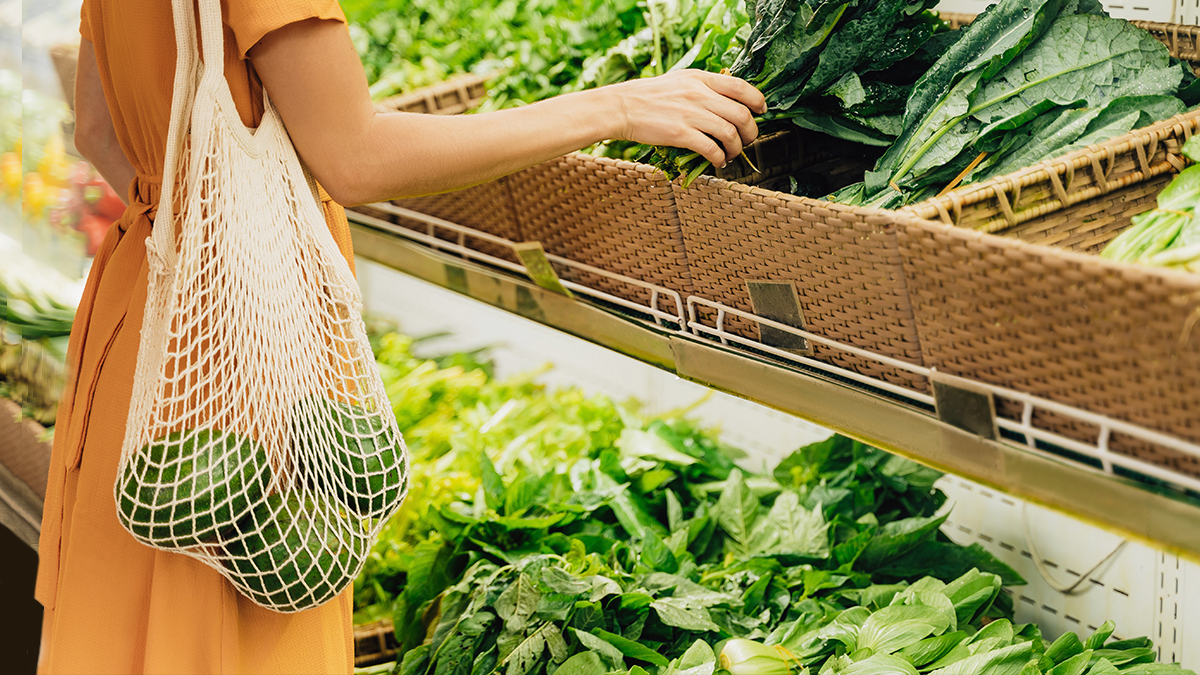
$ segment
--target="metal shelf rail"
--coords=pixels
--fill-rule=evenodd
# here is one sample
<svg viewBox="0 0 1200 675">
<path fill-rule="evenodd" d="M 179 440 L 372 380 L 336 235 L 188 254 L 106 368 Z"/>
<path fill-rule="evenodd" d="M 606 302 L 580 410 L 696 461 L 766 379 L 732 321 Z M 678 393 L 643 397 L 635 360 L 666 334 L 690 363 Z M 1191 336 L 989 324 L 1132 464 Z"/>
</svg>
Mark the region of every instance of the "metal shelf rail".
<svg viewBox="0 0 1200 675">
<path fill-rule="evenodd" d="M 359 256 L 673 372 L 683 378 L 778 409 L 893 452 L 1063 512 L 1180 555 L 1200 560 L 1200 479 L 1109 450 L 1108 441 L 1114 432 L 1200 458 L 1200 446 L 1168 435 L 1018 391 L 944 375 L 932 369 L 874 353 L 693 295 L 684 301 L 677 292 L 551 255 L 545 259 L 559 269 L 584 272 L 639 289 L 646 304 L 635 303 L 569 280 L 547 284 L 541 274 L 530 274 L 522 265 L 467 247 L 467 237 L 516 250 L 514 242 L 392 205 L 371 205 L 408 226 L 350 211 L 354 248 Z M 750 320 L 816 344 L 910 373 L 929 386 L 923 391 L 866 375 L 738 335 L 723 328 L 729 316 Z M 1045 411 L 1096 427 L 1091 443 L 1066 437 L 1038 426 L 1036 411 Z M 996 400 L 1015 401 L 1024 413 L 1017 420 L 995 415 Z M 958 404 L 964 397 L 976 399 L 966 415 Z M 984 419 L 978 415 L 980 395 L 986 403 Z"/>
</svg>

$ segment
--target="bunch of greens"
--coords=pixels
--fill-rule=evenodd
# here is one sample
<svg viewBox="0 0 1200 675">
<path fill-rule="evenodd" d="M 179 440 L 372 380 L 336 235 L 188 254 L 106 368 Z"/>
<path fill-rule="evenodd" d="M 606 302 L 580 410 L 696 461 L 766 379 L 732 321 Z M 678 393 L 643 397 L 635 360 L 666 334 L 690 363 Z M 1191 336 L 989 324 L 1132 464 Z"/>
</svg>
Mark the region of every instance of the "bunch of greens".
<svg viewBox="0 0 1200 675">
<path fill-rule="evenodd" d="M 767 99 L 768 111 L 758 120 L 763 133 L 790 122 L 840 138 L 872 145 L 889 145 L 901 131 L 900 117 L 913 84 L 954 40 L 956 32 L 933 38 L 946 27 L 928 8 L 935 4 L 930 0 L 746 0 L 753 22 L 743 48 L 730 72 L 757 86 Z M 689 181 L 707 169 L 709 164 L 699 155 L 681 149 L 657 148 L 653 162 L 671 176 L 685 175 Z"/>
<path fill-rule="evenodd" d="M 1173 61 L 1164 45 L 1127 21 L 1109 18 L 1096 0 L 1003 0 L 980 15 L 916 83 L 907 99 L 898 136 L 864 181 L 833 195 L 834 201 L 891 208 L 923 199 L 962 180 L 978 181 L 1100 142 L 1184 110 L 1183 97 L 1193 103 L 1194 78 L 1186 66 Z"/>
<path fill-rule="evenodd" d="M 1001 574 L 1007 583 L 1022 583 L 1020 577 L 981 548 L 955 546 L 938 533 L 945 516 L 935 514 L 945 499 L 931 484 L 940 474 L 839 436 L 797 451 L 769 476 L 747 476 L 720 453 L 720 447 L 682 420 L 656 421 L 642 429 L 626 425 L 613 446 L 544 473 L 514 472 L 507 480 L 494 470 L 486 452 L 480 455 L 481 481 L 474 495 L 442 505 L 437 532 L 418 546 L 394 610 L 394 625 L 404 659 L 403 672 L 453 672 L 503 668 L 510 673 L 541 672 L 578 654 L 597 651 L 605 672 L 636 664 L 646 668 L 668 668 L 699 639 L 711 643 L 731 637 L 763 638 L 814 610 L 835 611 L 856 605 L 880 583 L 900 583 L 929 574 L 950 579 L 981 566 Z M 1011 614 L 1011 605 L 1001 604 L 987 610 L 995 617 Z"/>
<path fill-rule="evenodd" d="M 730 66 L 742 48 L 750 29 L 749 20 L 740 0 L 648 0 L 645 5 L 647 27 L 623 40 L 605 53 L 590 59 L 579 79 L 566 89 L 576 91 L 691 68 L 719 72 Z M 652 147 L 625 141 L 611 141 L 598 146 L 596 152 L 605 156 L 636 160 L 650 154 Z"/>
<path fill-rule="evenodd" d="M 519 102 L 533 102 L 555 94 L 578 78 L 586 61 L 648 25 L 636 0 L 418 0 L 348 0 L 342 3 L 350 24 L 351 36 L 362 61 L 375 99 L 444 81 L 451 74 L 469 72 L 497 75 L 490 105 L 502 107 Z"/>
<path fill-rule="evenodd" d="M 1194 165 L 1184 170 L 1167 185 L 1158 196 L 1158 208 L 1134 217 L 1130 228 L 1111 241 L 1100 255 L 1108 259 L 1200 272 L 1200 220 L 1196 208 L 1200 201 L 1200 166 Z M 1192 161 L 1200 161 L 1200 138 L 1188 139 L 1182 149 L 1183 154 Z"/>
<path fill-rule="evenodd" d="M 548 391 L 525 378 L 495 380 L 476 353 L 425 360 L 412 355 L 413 340 L 391 333 L 373 336 L 380 368 L 413 457 L 412 491 L 400 514 L 392 520 L 355 585 L 356 621 L 392 616 L 400 654 L 394 671 L 408 675 L 436 673 L 711 675 L 719 671 L 715 653 L 725 644 L 751 649 L 760 640 L 785 661 L 768 670 L 747 670 L 742 661 L 721 663 L 731 673 L 787 673 L 824 663 L 823 672 L 921 672 L 963 661 L 943 672 L 1017 672 L 1036 657 L 1043 673 L 1041 656 L 1068 664 L 1054 673 L 1109 673 L 1100 657 L 1122 672 L 1151 673 L 1144 641 L 1108 644 L 1072 661 L 1074 646 L 1061 640 L 1048 648 L 1035 627 L 1011 626 L 1012 599 L 999 588 L 1024 580 L 977 545 L 958 547 L 941 534 L 945 496 L 933 486 L 939 473 L 838 435 L 800 449 L 766 475 L 747 473 L 733 463 L 739 455 L 678 413 L 652 418 L 574 390 Z M 892 658 L 906 658 L 911 666 L 894 671 Z"/>
<path fill-rule="evenodd" d="M 485 111 L 531 103 L 560 94 L 691 67 L 717 71 L 729 64 L 740 45 L 735 36 L 748 22 L 738 0 L 622 0 L 615 2 L 596 0 L 488 0 L 484 2 L 435 2 L 427 0 L 399 3 L 394 0 L 357 0 L 343 3 L 351 25 L 351 34 L 363 64 L 375 99 L 442 81 L 452 74 L 467 72 L 493 75 L 488 96 L 479 109 Z M 608 154 L 623 154 L 630 144 L 606 146 Z"/>
<path fill-rule="evenodd" d="M 970 673 L 1028 675 L 1112 675 L 1119 673 L 1154 675 L 1183 675 L 1190 672 L 1175 665 L 1157 664 L 1150 639 L 1112 640 L 1115 625 L 1108 621 L 1084 641 L 1071 631 L 1048 643 L 1035 624 L 1014 625 L 1006 618 L 983 624 L 979 613 L 1000 595 L 1000 579 L 974 570 L 947 584 L 929 577 L 906 587 L 882 589 L 860 607 L 803 617 L 798 627 L 789 626 L 761 643 L 731 639 L 722 648 L 719 665 L 732 675 L 809 673 L 809 667 L 823 675 L 875 673 L 953 675 Z"/>
<path fill-rule="evenodd" d="M 687 68 L 720 71 L 732 62 L 741 46 L 737 33 L 748 33 L 748 18 L 742 9 L 741 0 L 646 0 L 645 7 L 646 27 L 624 39 L 611 49 L 588 60 L 579 79 L 570 86 L 572 90 L 587 89 Z"/>
</svg>

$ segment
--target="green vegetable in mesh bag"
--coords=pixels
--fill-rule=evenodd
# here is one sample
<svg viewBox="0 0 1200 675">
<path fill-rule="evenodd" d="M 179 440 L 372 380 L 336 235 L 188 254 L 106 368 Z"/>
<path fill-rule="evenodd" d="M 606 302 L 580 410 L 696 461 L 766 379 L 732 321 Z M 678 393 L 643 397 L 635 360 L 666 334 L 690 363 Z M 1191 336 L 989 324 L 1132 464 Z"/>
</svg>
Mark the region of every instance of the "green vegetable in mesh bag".
<svg viewBox="0 0 1200 675">
<path fill-rule="evenodd" d="M 217 430 L 199 429 L 172 433 L 145 446 L 126 464 L 118 482 L 118 511 L 122 524 L 135 536 L 151 544 L 184 548 L 214 542 L 220 530 L 234 526 L 265 494 L 272 478 L 271 469 L 262 446 L 248 439 Z"/>
<path fill-rule="evenodd" d="M 293 431 L 298 451 L 297 458 L 303 483 L 328 492 L 357 515 L 365 517 L 380 517 L 397 504 L 407 490 L 408 478 L 404 465 L 404 446 L 397 431 L 387 423 L 386 413 L 369 411 L 359 406 L 346 404 L 323 398 L 309 398 L 301 402 L 294 418 Z M 320 452 L 319 457 L 309 456 Z"/>
<path fill-rule="evenodd" d="M 320 605 L 332 598 L 352 582 L 357 572 L 355 561 L 361 561 L 368 543 L 363 532 L 355 530 L 350 521 L 343 517 L 335 503 L 315 493 L 293 491 L 285 495 L 271 494 L 238 524 L 241 535 L 226 544 L 223 564 L 234 575 L 237 584 L 254 602 L 284 612 L 294 612 Z"/>
</svg>

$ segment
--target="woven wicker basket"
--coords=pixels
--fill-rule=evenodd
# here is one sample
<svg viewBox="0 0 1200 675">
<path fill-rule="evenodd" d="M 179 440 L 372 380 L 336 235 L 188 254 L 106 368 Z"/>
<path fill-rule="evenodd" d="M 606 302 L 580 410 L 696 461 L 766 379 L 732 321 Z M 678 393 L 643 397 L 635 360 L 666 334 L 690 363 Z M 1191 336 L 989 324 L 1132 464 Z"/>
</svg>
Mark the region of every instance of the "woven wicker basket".
<svg viewBox="0 0 1200 675">
<path fill-rule="evenodd" d="M 1110 262 L 1087 254 L 1038 245 L 927 221 L 911 220 L 899 228 L 898 235 L 925 365 L 950 373 L 1030 393 L 1200 443 L 1200 276 Z M 1196 459 L 1117 434 L 1109 439 L 1109 448 L 1200 477 L 1200 463 Z M 1039 412 L 1040 426 L 1079 440 L 1097 442 L 1096 427 Z M 1093 206 L 1086 202 L 1053 215 L 1067 221 L 1081 221 Z M 1019 420 L 1021 406 L 1000 405 L 999 415 Z"/>
<path fill-rule="evenodd" d="M 354 667 L 364 667 L 396 660 L 397 654 L 397 644 L 392 621 L 384 619 L 370 624 L 354 626 Z"/>
<path fill-rule="evenodd" d="M 472 74 L 466 74 L 453 77 L 441 83 L 394 96 L 375 103 L 375 109 L 380 112 L 406 112 L 447 115 L 464 113 L 476 107 L 487 95 L 487 76 Z"/>
<path fill-rule="evenodd" d="M 1130 224 L 1131 217 L 1154 207 L 1158 193 L 1184 165 L 1179 148 L 1200 129 L 1200 112 L 1190 112 L 1083 150 L 975 185 L 966 186 L 901 210 L 918 218 L 945 224 L 907 225 L 899 234 L 925 364 L 947 372 L 1030 393 L 1200 442 L 1200 343 L 1189 331 L 1200 295 L 1200 277 L 1112 263 L 1093 256 Z M 1200 461 L 1117 433 L 1108 441 L 1112 449 L 1193 475 L 1200 475 Z M 1135 21 L 1167 45 L 1173 55 L 1195 62 L 1198 27 Z M 1039 411 L 1038 425 L 1077 440 L 1097 442 L 1097 428 Z M 1001 402 L 999 415 L 1020 418 L 1021 406 Z M 972 15 L 944 17 L 956 25 L 968 24 Z"/>
<path fill-rule="evenodd" d="M 689 295 L 692 289 L 682 230 L 670 180 L 650 165 L 572 153 L 495 181 L 456 192 L 393 202 L 398 205 L 513 241 L 538 241 L 552 254 Z M 750 183 L 770 180 L 809 165 L 836 176 L 844 154 L 860 152 L 860 148 L 802 131 L 768 134 L 746 148 L 746 155 L 764 170 L 755 173 L 741 158 L 719 172 L 726 177 Z M 565 278 L 637 303 L 649 301 L 646 290 L 583 271 L 559 267 L 558 272 Z M 515 260 L 510 250 L 487 242 L 468 238 L 467 246 L 506 259 Z M 418 230 L 424 227 L 363 206 L 356 209 Z"/>
<path fill-rule="evenodd" d="M 1128 217 L 1152 207 L 1159 189 L 1185 164 L 1179 152 L 1184 142 L 1200 129 L 1200 111 L 1193 111 L 1038 165 L 973 185 L 969 185 L 903 209 L 917 217 L 937 220 L 967 228 L 1015 237 L 1034 243 L 1053 244 L 1073 249 L 1098 250 L 1128 224 Z M 1080 204 L 1079 209 L 1064 210 Z"/>
<path fill-rule="evenodd" d="M 515 242 L 523 241 L 520 226 L 513 208 L 508 179 L 502 178 L 465 189 L 442 194 L 392 201 L 395 205 Z M 518 262 L 512 248 L 468 236 L 464 242 L 466 247 L 513 262 Z M 427 231 L 427 225 L 397 218 L 384 214 L 386 219 L 419 231 Z M 447 240 L 456 240 L 455 236 L 447 231 L 434 229 L 436 235 Z M 358 208 L 369 215 L 380 215 L 376 210 Z"/>
<path fill-rule="evenodd" d="M 540 242 L 548 253 L 688 294 L 691 287 L 680 224 L 670 182 L 665 175 L 650 166 L 578 153 L 572 153 L 507 177 L 522 239 Z M 637 288 L 586 272 L 559 269 L 563 278 L 636 302 L 647 303 L 650 295 Z"/>
<path fill-rule="evenodd" d="M 693 282 L 699 296 L 748 312 L 753 311 L 746 282 L 761 280 L 792 282 L 798 295 L 807 331 L 920 365 L 921 356 L 896 237 L 896 213 L 851 207 L 789 195 L 703 176 L 687 188 L 675 184 Z M 845 353 L 815 346 L 814 357 L 855 371 L 924 390 L 924 378 Z M 730 317 L 726 329 L 747 338 L 759 339 L 757 323 Z"/>
<path fill-rule="evenodd" d="M 678 291 L 684 295 L 699 291 L 689 267 L 692 256 L 686 254 L 685 236 L 672 184 L 663 173 L 651 166 L 575 153 L 508 177 L 522 237 L 541 242 L 548 252 L 579 262 Z M 804 168 L 838 176 L 845 157 L 862 155 L 861 147 L 801 130 L 766 134 L 744 150 L 761 171 L 754 171 L 742 157 L 717 172 L 725 178 L 751 184 L 766 182 Z M 645 302 L 644 293 L 631 287 L 577 273 L 571 279 L 631 300 Z"/>
</svg>

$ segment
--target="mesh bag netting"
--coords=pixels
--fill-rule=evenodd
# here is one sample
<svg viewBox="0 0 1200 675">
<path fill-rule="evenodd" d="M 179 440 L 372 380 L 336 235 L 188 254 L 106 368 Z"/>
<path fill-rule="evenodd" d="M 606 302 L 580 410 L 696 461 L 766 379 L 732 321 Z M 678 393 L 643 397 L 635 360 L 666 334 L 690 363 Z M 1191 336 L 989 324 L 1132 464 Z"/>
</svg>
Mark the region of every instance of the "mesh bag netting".
<svg viewBox="0 0 1200 675">
<path fill-rule="evenodd" d="M 408 488 L 407 454 L 366 336 L 357 284 L 329 231 L 312 182 L 269 100 L 257 130 L 242 127 L 219 60 L 207 69 L 197 55 L 195 21 L 190 0 L 173 0 L 178 59 L 161 203 L 177 205 L 175 219 L 159 217 L 147 247 L 150 269 L 149 290 L 127 427 L 115 491 L 119 521 L 139 542 L 195 557 L 219 571 L 252 601 L 280 612 L 294 612 L 323 604 L 352 583 L 385 520 L 398 508 Z M 206 54 L 223 54 L 219 0 L 200 0 L 200 36 Z"/>
</svg>

